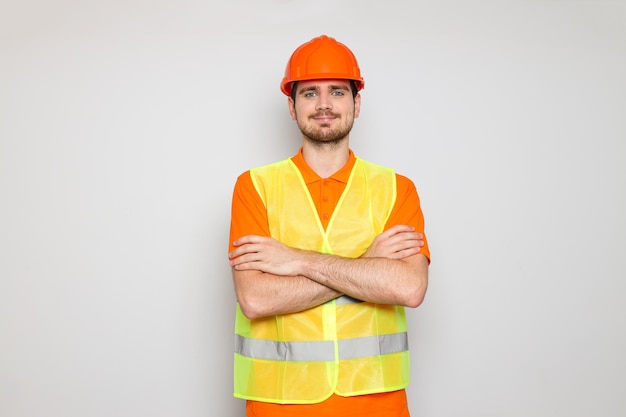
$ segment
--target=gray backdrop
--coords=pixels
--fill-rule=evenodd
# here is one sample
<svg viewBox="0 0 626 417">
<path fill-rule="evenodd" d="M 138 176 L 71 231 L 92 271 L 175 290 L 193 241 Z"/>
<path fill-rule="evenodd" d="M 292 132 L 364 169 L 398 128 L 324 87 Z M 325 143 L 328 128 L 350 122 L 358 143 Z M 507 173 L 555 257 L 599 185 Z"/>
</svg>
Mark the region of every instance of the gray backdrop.
<svg viewBox="0 0 626 417">
<path fill-rule="evenodd" d="M 3 0 L 0 7 L 0 416 L 9 417 L 243 416 L 243 402 L 232 398 L 233 290 L 226 256 L 231 192 L 236 176 L 248 168 L 291 156 L 301 142 L 278 87 L 289 55 L 302 42 L 325 32 L 350 46 L 359 59 L 366 81 L 361 112 L 350 143 L 360 157 L 395 168 L 415 181 L 422 199 L 432 251 L 431 284 L 424 305 L 409 312 L 413 379 L 408 391 L 414 417 L 624 416 L 626 375 L 625 241 L 626 39 L 626 2 L 620 1 L 511 0 L 507 1 L 236 1 L 220 4 L 190 0 L 152 2 L 143 0 L 83 1 Z"/>
</svg>

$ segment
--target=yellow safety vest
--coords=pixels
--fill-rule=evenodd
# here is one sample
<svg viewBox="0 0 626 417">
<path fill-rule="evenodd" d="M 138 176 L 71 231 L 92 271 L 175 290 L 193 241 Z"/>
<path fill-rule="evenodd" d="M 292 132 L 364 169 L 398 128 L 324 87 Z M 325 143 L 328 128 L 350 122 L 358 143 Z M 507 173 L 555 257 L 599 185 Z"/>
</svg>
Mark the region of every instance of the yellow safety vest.
<svg viewBox="0 0 626 417">
<path fill-rule="evenodd" d="M 235 338 L 234 396 L 239 398 L 284 404 L 301 404 L 322 402 L 333 394 L 349 396 L 392 391 L 404 388 L 409 384 L 409 357 L 406 320 L 403 306 L 375 304 L 343 296 L 317 307 L 302 312 L 250 320 L 243 315 L 238 303 L 236 311 Z M 394 171 L 357 158 L 344 191 L 325 231 L 320 221 L 314 204 L 299 170 L 290 159 L 251 170 L 252 181 L 266 207 L 272 237 L 291 247 L 355 258 L 363 254 L 376 236 L 382 232 L 396 200 L 396 184 Z"/>
</svg>

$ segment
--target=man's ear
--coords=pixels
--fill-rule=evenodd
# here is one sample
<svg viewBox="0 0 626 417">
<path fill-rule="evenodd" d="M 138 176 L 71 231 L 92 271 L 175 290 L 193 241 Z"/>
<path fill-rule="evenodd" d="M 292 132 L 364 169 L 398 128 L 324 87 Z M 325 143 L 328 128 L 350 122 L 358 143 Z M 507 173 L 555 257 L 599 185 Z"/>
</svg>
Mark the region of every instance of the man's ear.
<svg viewBox="0 0 626 417">
<path fill-rule="evenodd" d="M 357 93 L 354 98 L 354 118 L 358 118 L 360 113 L 361 97 L 359 93 Z"/>
<path fill-rule="evenodd" d="M 288 97 L 288 103 L 290 115 L 293 121 L 297 119 L 296 114 L 295 108 L 295 104 L 294 100 L 290 97 Z"/>
</svg>

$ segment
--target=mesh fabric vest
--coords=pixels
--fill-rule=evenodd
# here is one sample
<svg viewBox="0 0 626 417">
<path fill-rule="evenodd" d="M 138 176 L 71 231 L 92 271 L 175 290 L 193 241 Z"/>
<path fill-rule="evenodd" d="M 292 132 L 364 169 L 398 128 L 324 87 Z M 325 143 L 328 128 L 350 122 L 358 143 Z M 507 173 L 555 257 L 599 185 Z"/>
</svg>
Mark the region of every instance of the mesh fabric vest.
<svg viewBox="0 0 626 417">
<path fill-rule="evenodd" d="M 317 307 L 302 312 L 250 320 L 243 315 L 238 304 L 236 311 L 234 397 L 284 404 L 316 403 L 324 400 L 334 393 L 345 396 L 392 391 L 405 388 L 409 381 L 409 357 L 404 307 L 370 303 L 343 296 Z M 272 237 L 291 247 L 354 258 L 363 254 L 376 236 L 382 232 L 396 198 L 395 173 L 391 170 L 357 158 L 344 191 L 325 230 L 320 221 L 313 201 L 298 169 L 290 159 L 251 170 L 251 176 L 255 187 L 266 207 Z"/>
</svg>

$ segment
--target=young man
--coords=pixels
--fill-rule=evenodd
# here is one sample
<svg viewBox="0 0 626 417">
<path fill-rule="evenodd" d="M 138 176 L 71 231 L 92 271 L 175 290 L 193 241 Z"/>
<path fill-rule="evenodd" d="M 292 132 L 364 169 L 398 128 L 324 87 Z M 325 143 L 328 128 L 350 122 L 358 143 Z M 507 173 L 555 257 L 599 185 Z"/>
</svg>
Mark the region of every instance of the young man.
<svg viewBox="0 0 626 417">
<path fill-rule="evenodd" d="M 404 307 L 417 307 L 422 303 L 427 287 L 430 254 L 424 232 L 424 221 L 417 192 L 411 180 L 389 169 L 363 160 L 355 156 L 349 146 L 349 134 L 361 107 L 360 91 L 364 85 L 356 58 L 346 46 L 323 34 L 298 47 L 288 62 L 281 90 L 288 98 L 289 113 L 302 132 L 302 147 L 293 158 L 249 170 L 237 178 L 233 196 L 229 255 L 237 301 L 236 321 L 234 395 L 247 400 L 247 417 L 369 416 L 409 417 L 405 388 L 409 382 L 409 356 Z"/>
</svg>

